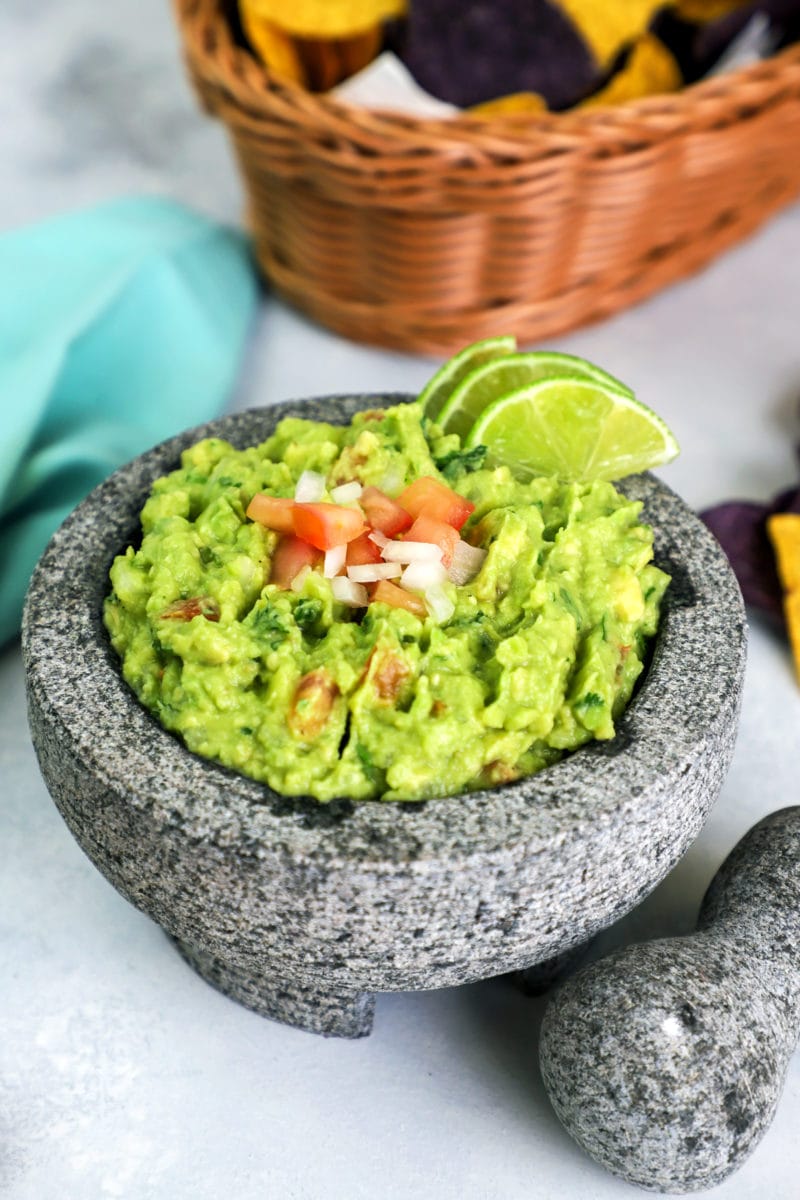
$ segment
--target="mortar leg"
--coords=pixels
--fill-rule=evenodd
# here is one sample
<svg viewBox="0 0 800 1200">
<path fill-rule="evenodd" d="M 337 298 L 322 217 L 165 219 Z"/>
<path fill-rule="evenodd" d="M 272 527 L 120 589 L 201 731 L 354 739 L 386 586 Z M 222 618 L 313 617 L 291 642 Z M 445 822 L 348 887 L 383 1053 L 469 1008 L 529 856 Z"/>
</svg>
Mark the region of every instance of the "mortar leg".
<svg viewBox="0 0 800 1200">
<path fill-rule="evenodd" d="M 205 981 L 229 997 L 263 1016 L 321 1035 L 351 1038 L 366 1036 L 371 1032 L 376 998 L 372 993 L 346 991 L 330 986 L 322 979 L 312 985 L 282 980 L 272 976 L 259 976 L 251 970 L 231 965 L 176 938 L 171 939 L 181 955 Z"/>
</svg>

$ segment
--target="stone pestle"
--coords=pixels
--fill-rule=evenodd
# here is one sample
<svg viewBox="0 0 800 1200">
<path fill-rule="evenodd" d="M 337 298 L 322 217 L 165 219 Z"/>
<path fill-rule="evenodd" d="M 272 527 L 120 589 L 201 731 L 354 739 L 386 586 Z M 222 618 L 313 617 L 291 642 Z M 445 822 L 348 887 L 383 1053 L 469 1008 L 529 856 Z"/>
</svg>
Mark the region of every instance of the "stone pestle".
<svg viewBox="0 0 800 1200">
<path fill-rule="evenodd" d="M 755 825 L 736 846 L 713 879 L 702 904 L 695 934 L 630 946 L 582 969 L 554 993 L 543 1018 L 540 1052 L 543 1079 L 555 1111 L 572 1137 L 595 1159 L 619 1177 L 648 1189 L 682 1193 L 715 1186 L 738 1168 L 768 1128 L 780 1096 L 789 1061 L 800 1035 L 800 806 L 775 812 Z"/>
</svg>

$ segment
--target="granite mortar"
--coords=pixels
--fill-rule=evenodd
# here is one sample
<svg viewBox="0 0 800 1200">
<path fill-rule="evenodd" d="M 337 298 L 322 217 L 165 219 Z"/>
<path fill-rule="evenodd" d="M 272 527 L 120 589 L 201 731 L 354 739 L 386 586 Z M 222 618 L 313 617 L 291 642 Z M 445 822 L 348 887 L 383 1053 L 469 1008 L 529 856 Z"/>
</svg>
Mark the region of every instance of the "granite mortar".
<svg viewBox="0 0 800 1200">
<path fill-rule="evenodd" d="M 292 799 L 189 752 L 146 712 L 123 681 L 100 616 L 112 558 L 137 537 L 139 513 L 154 479 L 177 466 L 181 450 L 203 436 L 223 436 L 240 448 L 262 441 L 286 414 L 345 423 L 359 409 L 411 398 L 402 395 L 323 397 L 235 414 L 175 437 L 115 472 L 81 504 L 52 538 L 30 582 L 23 629 L 30 727 L 46 784 L 71 831 L 96 866 L 125 897 L 160 924 L 204 979 L 262 1014 L 323 1034 L 358 1037 L 371 1031 L 374 992 L 444 987 L 529 967 L 576 947 L 637 904 L 677 862 L 701 829 L 726 773 L 734 746 L 745 660 L 746 628 L 739 588 L 717 543 L 677 495 L 650 475 L 631 477 L 622 490 L 645 503 L 645 518 L 654 526 L 657 563 L 673 575 L 647 675 L 609 743 L 594 743 L 537 775 L 491 790 L 413 804 Z"/>
</svg>

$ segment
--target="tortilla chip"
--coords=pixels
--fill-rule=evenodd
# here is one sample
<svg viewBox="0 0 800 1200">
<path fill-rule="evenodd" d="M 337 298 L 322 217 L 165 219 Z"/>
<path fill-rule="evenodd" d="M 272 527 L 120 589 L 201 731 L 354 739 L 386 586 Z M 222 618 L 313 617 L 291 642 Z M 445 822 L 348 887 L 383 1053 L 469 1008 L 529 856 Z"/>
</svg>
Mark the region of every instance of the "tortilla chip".
<svg viewBox="0 0 800 1200">
<path fill-rule="evenodd" d="M 534 114 L 548 111 L 546 102 L 542 96 L 536 93 L 528 92 L 518 92 L 506 96 L 502 96 L 475 106 L 468 110 L 472 115 L 489 116 L 521 114 Z"/>
<path fill-rule="evenodd" d="M 244 31 L 253 49 L 264 64 L 277 76 L 291 80 L 305 87 L 308 83 L 301 59 L 291 38 L 277 26 L 255 14 L 250 0 L 241 0 L 240 14 Z"/>
<path fill-rule="evenodd" d="M 382 30 L 378 25 L 365 32 L 349 38 L 322 39 L 296 38 L 295 43 L 308 83 L 309 90 L 326 91 L 363 68 L 379 54 L 382 43 Z"/>
<path fill-rule="evenodd" d="M 677 16 L 686 21 L 695 24 L 704 24 L 718 19 L 752 2 L 752 0 L 673 0 L 671 7 Z"/>
<path fill-rule="evenodd" d="M 785 599 L 784 610 L 797 678 L 800 684 L 800 592 L 788 593 Z"/>
<path fill-rule="evenodd" d="M 800 514 L 792 513 L 778 513 L 768 518 L 767 527 L 776 557 L 779 579 L 785 592 L 800 592 Z"/>
<path fill-rule="evenodd" d="M 664 5 L 664 0 L 626 0 L 614 3 L 607 0 L 560 0 L 559 6 L 567 15 L 589 46 L 598 62 L 604 67 L 609 67 L 621 49 L 644 34 L 654 16 Z"/>
<path fill-rule="evenodd" d="M 240 8 L 249 10 L 250 15 L 278 26 L 286 32 L 296 36 L 313 39 L 346 38 L 368 31 L 389 18 L 404 15 L 408 0 L 293 0 L 289 4 L 282 0 L 240 0 Z"/>
<path fill-rule="evenodd" d="M 647 33 L 635 43 L 623 68 L 615 74 L 602 90 L 582 102 L 581 107 L 597 107 L 621 104 L 625 102 L 647 96 L 677 91 L 683 84 L 682 76 L 675 58 L 659 39 Z"/>
<path fill-rule="evenodd" d="M 800 682 L 800 513 L 778 513 L 768 518 L 767 529 L 775 554 L 779 578 L 784 591 L 784 611 L 797 677 Z"/>
<path fill-rule="evenodd" d="M 530 93 L 541 96 L 551 110 L 558 111 L 570 107 L 601 86 L 605 78 L 582 34 L 555 0 L 506 0 L 501 4 L 490 4 L 483 0 L 411 0 L 408 20 L 396 36 L 396 51 L 419 85 L 433 96 L 464 109 L 511 94 Z"/>
</svg>

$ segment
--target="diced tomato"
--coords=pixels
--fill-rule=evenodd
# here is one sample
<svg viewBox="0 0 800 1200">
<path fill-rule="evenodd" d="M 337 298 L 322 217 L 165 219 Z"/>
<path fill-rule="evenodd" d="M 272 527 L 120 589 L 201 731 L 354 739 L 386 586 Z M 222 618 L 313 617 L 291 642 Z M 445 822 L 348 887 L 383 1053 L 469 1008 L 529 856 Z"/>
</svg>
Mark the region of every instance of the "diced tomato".
<svg viewBox="0 0 800 1200">
<path fill-rule="evenodd" d="M 246 511 L 247 517 L 274 531 L 281 533 L 294 533 L 293 516 L 295 501 L 291 499 L 272 497 L 257 492 L 253 497 Z"/>
<path fill-rule="evenodd" d="M 442 562 L 445 568 L 449 568 L 452 562 L 454 552 L 460 540 L 458 532 L 453 526 L 443 521 L 432 518 L 424 511 L 415 521 L 406 535 L 405 540 L 409 541 L 431 543 L 440 547 L 442 551 Z"/>
<path fill-rule="evenodd" d="M 365 531 L 366 526 L 362 515 L 358 510 L 331 503 L 296 503 L 293 512 L 294 532 L 301 538 L 321 550 L 326 550 L 352 541 Z"/>
<path fill-rule="evenodd" d="M 473 504 L 433 477 L 423 476 L 417 479 L 402 492 L 397 502 L 415 519 L 423 513 L 432 518 L 450 525 L 456 530 L 460 530 L 475 508 Z"/>
<path fill-rule="evenodd" d="M 313 568 L 321 561 L 321 553 L 306 541 L 292 534 L 281 536 L 274 553 L 271 568 L 270 581 L 287 590 L 302 568 L 307 565 Z"/>
<path fill-rule="evenodd" d="M 367 486 L 362 491 L 359 502 L 366 516 L 368 524 L 374 529 L 392 538 L 409 528 L 412 523 L 412 517 L 401 505 L 374 486 Z"/>
<path fill-rule="evenodd" d="M 346 562 L 348 566 L 376 564 L 383 561 L 380 548 L 371 539 L 367 533 L 363 533 L 348 544 Z"/>
<path fill-rule="evenodd" d="M 371 594 L 370 603 L 381 602 L 393 607 L 403 608 L 424 619 L 427 615 L 427 610 L 423 599 L 418 595 L 412 593 L 396 585 L 388 580 L 381 580 L 377 584 Z"/>
</svg>

